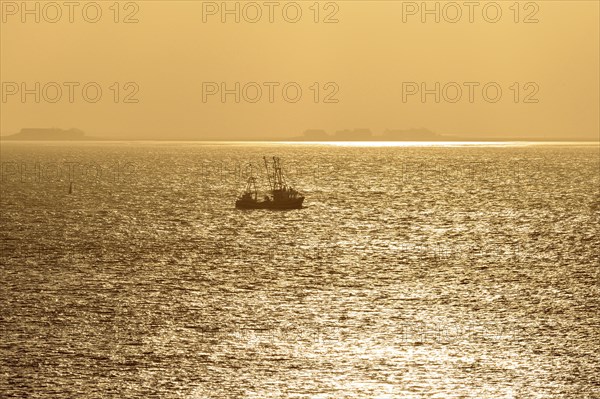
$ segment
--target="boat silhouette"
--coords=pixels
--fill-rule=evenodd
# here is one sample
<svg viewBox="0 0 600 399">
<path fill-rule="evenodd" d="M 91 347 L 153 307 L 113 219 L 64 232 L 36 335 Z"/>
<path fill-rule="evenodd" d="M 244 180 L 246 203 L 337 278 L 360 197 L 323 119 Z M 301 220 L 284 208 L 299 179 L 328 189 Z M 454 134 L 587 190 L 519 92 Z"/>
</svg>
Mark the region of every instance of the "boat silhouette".
<svg viewBox="0 0 600 399">
<path fill-rule="evenodd" d="M 264 162 L 270 188 L 268 194 L 261 200 L 259 200 L 258 192 L 255 177 L 249 177 L 243 194 L 236 200 L 235 207 L 239 209 L 271 209 L 275 210 L 296 209 L 301 209 L 304 200 L 304 196 L 286 183 L 278 157 L 273 157 L 271 171 L 269 168 L 267 158 L 263 157 Z"/>
</svg>

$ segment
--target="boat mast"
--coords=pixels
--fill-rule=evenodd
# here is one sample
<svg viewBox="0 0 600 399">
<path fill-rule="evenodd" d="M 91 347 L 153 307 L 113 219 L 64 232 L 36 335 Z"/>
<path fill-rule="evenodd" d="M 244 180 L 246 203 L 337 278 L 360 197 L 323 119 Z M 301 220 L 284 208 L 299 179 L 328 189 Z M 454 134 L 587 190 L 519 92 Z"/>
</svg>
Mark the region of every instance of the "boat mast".
<svg viewBox="0 0 600 399">
<path fill-rule="evenodd" d="M 271 178 L 268 167 L 268 164 L 265 156 L 263 156 L 266 172 L 267 178 L 268 176 L 269 185 L 272 191 L 274 190 L 274 186 L 272 182 L 271 183 Z"/>
<path fill-rule="evenodd" d="M 273 170 L 274 178 L 274 189 L 279 190 L 283 190 L 285 186 L 285 183 L 280 164 L 279 159 L 280 158 L 274 157 L 273 158 L 273 166 L 274 172 Z"/>
<path fill-rule="evenodd" d="M 256 184 L 256 178 L 252 177 L 252 183 L 254 191 L 253 190 L 254 196 L 254 200 L 257 200 L 258 196 L 258 192 Z"/>
</svg>

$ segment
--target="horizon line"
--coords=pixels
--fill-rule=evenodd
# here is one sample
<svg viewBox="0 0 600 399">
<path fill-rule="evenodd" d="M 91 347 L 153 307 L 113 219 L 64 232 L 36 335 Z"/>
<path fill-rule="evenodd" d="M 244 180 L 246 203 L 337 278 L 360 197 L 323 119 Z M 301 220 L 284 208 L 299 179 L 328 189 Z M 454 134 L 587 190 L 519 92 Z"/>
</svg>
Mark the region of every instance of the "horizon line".
<svg viewBox="0 0 600 399">
<path fill-rule="evenodd" d="M 315 140 L 307 140 L 249 139 L 242 140 L 230 139 L 221 140 L 207 139 L 135 139 L 137 138 L 125 139 L 93 138 L 57 140 L 31 139 L 27 140 L 11 139 L 6 139 L 7 136 L 0 136 L 0 140 L 4 142 L 81 142 L 184 142 L 225 143 L 277 143 L 300 144 L 341 144 L 364 143 L 384 144 L 397 143 L 429 143 L 450 144 L 473 143 L 489 144 L 520 143 L 587 143 L 600 144 L 600 140 L 578 139 L 543 139 L 539 140 L 531 139 L 515 139 L 463 140 Z"/>
</svg>

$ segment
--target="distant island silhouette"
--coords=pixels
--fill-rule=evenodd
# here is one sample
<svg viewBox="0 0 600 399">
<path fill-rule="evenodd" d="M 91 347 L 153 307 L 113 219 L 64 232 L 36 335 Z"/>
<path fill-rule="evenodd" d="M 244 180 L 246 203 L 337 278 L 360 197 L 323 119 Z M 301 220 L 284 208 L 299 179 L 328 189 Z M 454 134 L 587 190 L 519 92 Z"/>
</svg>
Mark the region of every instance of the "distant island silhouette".
<svg viewBox="0 0 600 399">
<path fill-rule="evenodd" d="M 12 140 L 35 141 L 54 140 L 69 141 L 96 140 L 93 138 L 87 137 L 83 131 L 75 128 L 66 130 L 57 128 L 23 128 L 17 133 L 10 135 L 2 136 L 2 140 Z"/>
<path fill-rule="evenodd" d="M 367 142 L 371 141 L 392 142 L 555 142 L 583 142 L 598 141 L 580 135 L 568 137 L 554 137 L 550 138 L 530 136 L 477 137 L 473 135 L 451 134 L 439 134 L 426 128 L 397 129 L 387 129 L 382 132 L 374 133 L 368 128 L 359 128 L 339 130 L 331 134 L 322 129 L 306 129 L 301 136 L 274 137 L 268 136 L 248 138 L 241 134 L 226 138 L 221 135 L 206 135 L 198 131 L 167 138 L 140 138 L 133 135 L 122 134 L 118 137 L 106 137 L 88 136 L 82 130 L 75 128 L 68 129 L 52 128 L 22 128 L 18 133 L 6 135 L 0 135 L 0 140 L 5 141 L 195 141 L 226 142 L 339 142 L 346 141 Z"/>
<path fill-rule="evenodd" d="M 511 142 L 520 141 L 524 142 L 565 141 L 592 141 L 581 136 L 557 138 L 546 138 L 521 136 L 511 137 L 477 137 L 461 135 L 445 134 L 439 134 L 428 129 L 421 127 L 422 128 L 398 129 L 387 129 L 381 133 L 375 135 L 370 129 L 362 128 L 339 130 L 331 134 L 322 129 L 309 129 L 304 131 L 303 135 L 290 138 L 282 141 L 300 142 L 358 141 L 420 142 Z"/>
</svg>

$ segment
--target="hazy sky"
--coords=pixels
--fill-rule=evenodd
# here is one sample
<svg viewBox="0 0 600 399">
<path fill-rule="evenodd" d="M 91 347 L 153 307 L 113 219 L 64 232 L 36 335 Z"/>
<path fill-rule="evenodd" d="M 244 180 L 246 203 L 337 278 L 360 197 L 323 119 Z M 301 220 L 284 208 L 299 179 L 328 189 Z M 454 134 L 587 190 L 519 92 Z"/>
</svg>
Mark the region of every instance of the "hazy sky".
<svg viewBox="0 0 600 399">
<path fill-rule="evenodd" d="M 81 2 L 71 10 L 59 0 L 61 18 L 56 7 L 43 2 L 27 2 L 32 11 L 38 3 L 40 22 L 35 21 L 36 14 L 23 14 L 22 2 L 1 1 L 2 23 L 0 33 L 2 95 L 0 132 L 7 135 L 26 127 L 77 127 L 94 136 L 147 139 L 282 138 L 300 135 L 305 129 L 337 130 L 369 127 L 374 131 L 425 127 L 442 134 L 461 134 L 475 139 L 489 137 L 586 138 L 597 141 L 599 132 L 599 1 L 553 1 L 521 2 L 516 8 L 513 1 L 479 2 L 472 9 L 460 2 L 427 2 L 429 9 L 439 8 L 439 23 L 435 14 L 421 14 L 421 2 L 385 1 L 355 1 L 319 2 L 318 15 L 312 1 L 267 3 L 227 2 L 229 10 L 239 6 L 240 22 L 235 22 L 236 14 L 221 15 L 222 2 L 182 1 L 155 1 L 121 2 L 118 15 L 112 1 Z M 33 92 L 22 99 L 22 82 Z M 221 99 L 221 82 L 232 92 Z M 432 92 L 422 100 L 422 82 Z M 101 87 L 102 97 L 94 103 L 96 87 Z M 239 103 L 235 102 L 235 82 L 239 82 Z M 95 24 L 96 4 L 103 14 Z M 439 82 L 439 103 L 435 103 L 436 82 Z M 36 81 L 39 85 L 39 103 L 35 103 Z M 263 16 L 252 24 L 259 8 Z M 69 102 L 69 84 L 73 91 L 73 103 Z M 138 23 L 123 23 L 128 16 Z M 139 91 L 128 99 L 138 103 L 124 102 L 139 87 Z M 87 101 L 81 90 L 87 84 Z M 303 95 L 296 99 L 297 88 Z"/>
</svg>

